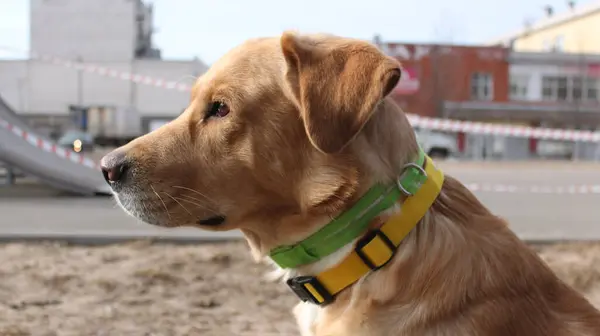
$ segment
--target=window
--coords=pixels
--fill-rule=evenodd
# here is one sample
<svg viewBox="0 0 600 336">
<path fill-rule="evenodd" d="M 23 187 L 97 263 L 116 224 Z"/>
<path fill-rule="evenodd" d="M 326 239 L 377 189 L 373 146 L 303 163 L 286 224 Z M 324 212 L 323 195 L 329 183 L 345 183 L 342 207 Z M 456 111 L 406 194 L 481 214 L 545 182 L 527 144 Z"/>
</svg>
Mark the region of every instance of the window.
<svg viewBox="0 0 600 336">
<path fill-rule="evenodd" d="M 585 86 L 584 87 L 584 91 L 586 94 L 585 96 L 586 100 L 591 101 L 598 101 L 599 99 L 598 95 L 599 85 L 600 83 L 598 78 L 591 78 L 587 77 L 589 78 L 585 78 L 584 82 Z"/>
<path fill-rule="evenodd" d="M 487 73 L 473 73 L 471 76 L 471 99 L 476 100 L 493 100 L 493 78 L 491 74 Z"/>
<path fill-rule="evenodd" d="M 562 35 L 558 36 L 555 39 L 553 50 L 556 51 L 560 52 L 564 51 L 564 36 Z"/>
<path fill-rule="evenodd" d="M 544 100 L 555 101 L 564 101 L 568 100 L 569 96 L 569 88 L 568 86 L 569 78 L 565 76 L 544 76 L 542 79 L 542 97 Z"/>
<path fill-rule="evenodd" d="M 554 100 L 555 92 L 555 87 L 553 79 L 553 77 L 543 77 L 542 82 L 542 99 L 545 100 Z"/>
<path fill-rule="evenodd" d="M 544 76 L 542 79 L 542 99 L 550 101 L 598 101 L 599 80 L 596 78 L 573 76 L 574 77 L 562 76 Z"/>
<path fill-rule="evenodd" d="M 529 80 L 529 76 L 523 75 L 511 75 L 510 80 L 510 100 L 527 100 L 528 92 Z"/>
<path fill-rule="evenodd" d="M 566 77 L 555 77 L 556 81 L 557 89 L 556 94 L 557 100 L 562 101 L 567 101 L 568 97 L 569 90 L 568 87 L 568 78 Z"/>
<path fill-rule="evenodd" d="M 572 91 L 571 96 L 573 101 L 581 101 L 583 97 L 583 79 L 580 77 L 573 77 L 571 80 L 572 87 Z"/>
</svg>

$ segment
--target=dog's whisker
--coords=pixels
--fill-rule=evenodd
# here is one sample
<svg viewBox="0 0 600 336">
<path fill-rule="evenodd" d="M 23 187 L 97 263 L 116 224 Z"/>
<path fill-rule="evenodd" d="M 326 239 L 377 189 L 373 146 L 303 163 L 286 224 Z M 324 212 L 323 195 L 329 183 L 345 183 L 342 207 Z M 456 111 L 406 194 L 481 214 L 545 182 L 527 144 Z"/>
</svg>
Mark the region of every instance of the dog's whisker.
<svg viewBox="0 0 600 336">
<path fill-rule="evenodd" d="M 180 197 L 184 197 L 189 201 L 196 202 L 198 202 L 195 204 L 202 208 L 212 212 L 217 212 L 215 208 L 209 204 L 203 204 L 202 200 L 199 199 L 189 195 L 181 194 Z M 201 204 L 197 204 L 198 203 L 200 203 Z"/>
<path fill-rule="evenodd" d="M 174 197 L 169 194 L 170 193 L 164 192 L 162 192 L 172 199 L 182 207 L 188 214 L 193 215 L 185 206 Z"/>
<path fill-rule="evenodd" d="M 200 201 L 196 199 L 194 199 L 196 202 L 193 201 L 188 199 L 176 197 L 174 197 L 175 199 L 195 205 L 200 208 L 213 212 L 214 212 L 214 210 L 200 203 L 197 203 Z"/>
<path fill-rule="evenodd" d="M 182 189 L 189 191 L 190 191 L 199 195 L 206 199 L 208 201 L 212 201 L 209 197 L 202 193 L 198 191 L 197 190 L 182 186 L 173 186 L 173 188 L 177 188 Z"/>
<path fill-rule="evenodd" d="M 152 190 L 154 193 L 158 198 L 164 207 L 165 211 L 166 212 L 170 222 L 171 218 L 171 217 L 168 209 L 165 203 L 161 197 L 156 191 L 152 185 L 150 185 Z"/>
</svg>

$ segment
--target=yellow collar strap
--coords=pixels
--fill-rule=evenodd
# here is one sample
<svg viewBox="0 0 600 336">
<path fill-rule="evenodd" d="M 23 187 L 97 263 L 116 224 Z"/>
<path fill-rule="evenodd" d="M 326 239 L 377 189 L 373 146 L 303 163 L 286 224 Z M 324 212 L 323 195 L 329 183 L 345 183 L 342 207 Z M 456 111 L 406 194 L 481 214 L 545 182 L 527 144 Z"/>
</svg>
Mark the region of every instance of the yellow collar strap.
<svg viewBox="0 0 600 336">
<path fill-rule="evenodd" d="M 356 243 L 355 250 L 337 265 L 314 276 L 301 276 L 289 279 L 287 283 L 301 300 L 305 302 L 311 302 L 318 305 L 325 305 L 333 301 L 335 296 L 367 274 L 384 266 L 392 259 L 401 242 L 425 215 L 441 191 L 444 179 L 443 172 L 434 166 L 432 159 L 426 156 L 425 169 L 427 180 L 415 194 L 406 198 L 401 207 L 401 211 L 388 219 L 380 229 L 370 231 Z"/>
</svg>

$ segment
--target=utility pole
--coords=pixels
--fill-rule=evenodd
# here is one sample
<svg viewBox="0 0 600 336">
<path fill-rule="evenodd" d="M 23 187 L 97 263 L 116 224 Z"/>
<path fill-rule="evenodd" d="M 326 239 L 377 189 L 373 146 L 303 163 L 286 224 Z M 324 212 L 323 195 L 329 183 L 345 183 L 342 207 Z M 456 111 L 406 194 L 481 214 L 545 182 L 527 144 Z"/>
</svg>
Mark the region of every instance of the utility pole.
<svg viewBox="0 0 600 336">
<path fill-rule="evenodd" d="M 81 56 L 77 56 L 77 62 L 78 66 L 77 71 L 77 104 L 80 106 L 84 105 L 83 104 L 83 70 L 82 68 L 83 64 L 83 60 Z"/>
<path fill-rule="evenodd" d="M 131 109 L 137 109 L 137 87 L 138 87 L 136 82 L 132 80 L 130 80 L 130 86 L 129 91 L 130 89 L 129 100 L 129 105 Z M 135 57 L 131 60 L 130 65 L 130 73 L 132 77 L 136 72 L 135 66 L 136 62 L 135 61 Z"/>
</svg>

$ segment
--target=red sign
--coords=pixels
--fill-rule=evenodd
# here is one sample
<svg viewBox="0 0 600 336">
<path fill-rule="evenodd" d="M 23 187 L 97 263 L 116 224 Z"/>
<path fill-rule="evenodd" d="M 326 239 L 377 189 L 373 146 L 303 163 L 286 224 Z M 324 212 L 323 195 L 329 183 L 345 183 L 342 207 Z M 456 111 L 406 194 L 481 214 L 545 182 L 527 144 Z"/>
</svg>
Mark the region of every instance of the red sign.
<svg viewBox="0 0 600 336">
<path fill-rule="evenodd" d="M 420 84 L 417 71 L 414 67 L 404 67 L 402 73 L 401 78 L 396 86 L 393 91 L 395 94 L 406 95 L 410 95 L 414 94 L 418 91 Z"/>
<path fill-rule="evenodd" d="M 597 78 L 600 77 L 600 64 L 596 63 L 592 63 L 588 64 L 583 64 L 579 66 L 573 65 L 566 66 L 560 67 L 561 72 L 565 75 L 572 75 L 585 76 Z"/>
</svg>

